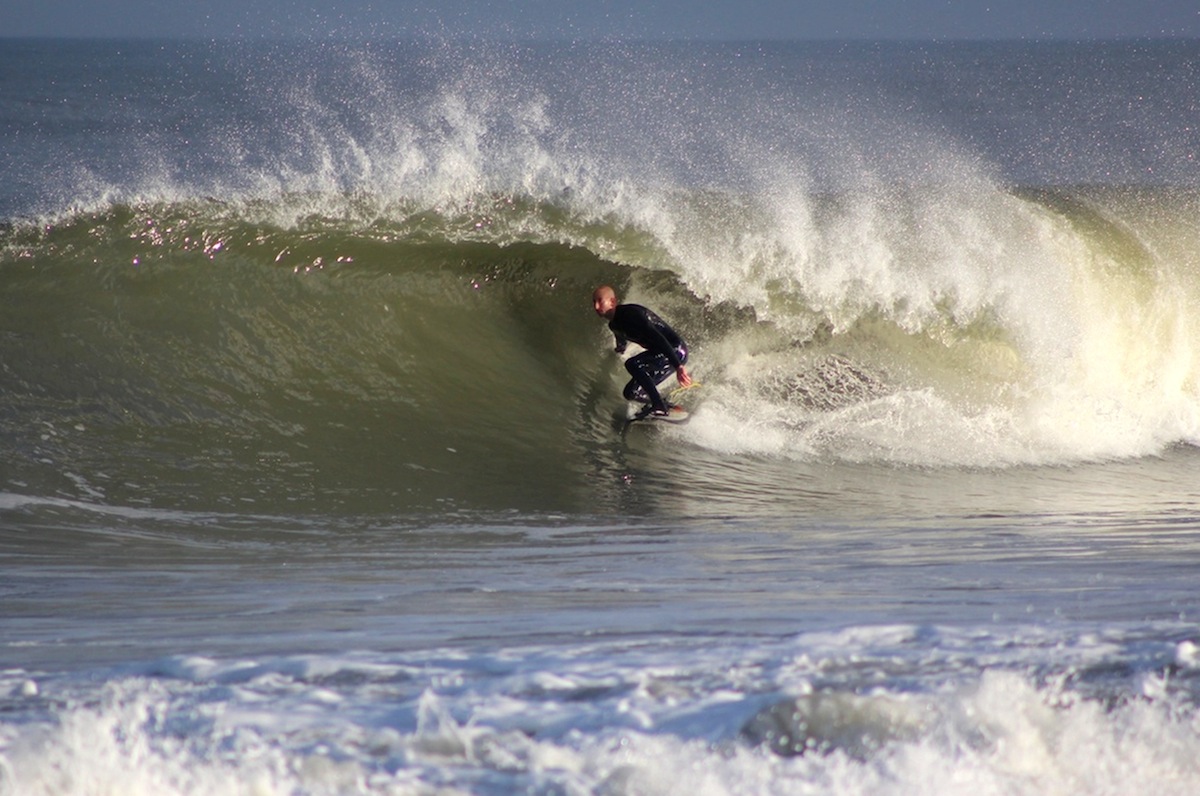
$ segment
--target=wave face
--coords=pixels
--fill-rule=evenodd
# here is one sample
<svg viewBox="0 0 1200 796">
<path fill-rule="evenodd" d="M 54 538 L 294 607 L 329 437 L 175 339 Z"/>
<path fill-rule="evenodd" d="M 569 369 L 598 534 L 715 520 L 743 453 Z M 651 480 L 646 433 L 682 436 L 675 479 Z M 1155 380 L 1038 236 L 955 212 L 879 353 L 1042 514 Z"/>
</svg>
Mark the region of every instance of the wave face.
<svg viewBox="0 0 1200 796">
<path fill-rule="evenodd" d="M 1100 46 L 1128 89 L 1149 86 L 1143 107 L 1098 118 L 1072 96 L 1093 78 L 1070 66 L 1073 50 L 997 50 L 989 67 L 970 49 L 882 51 L 878 48 L 486 47 L 247 45 L 96 54 L 56 60 L 55 69 L 97 67 L 92 79 L 19 127 L 5 170 L 8 224 L 0 234 L 0 426 L 7 451 L 0 480 L 16 492 L 152 506 L 448 510 L 477 508 L 546 511 L 625 506 L 608 473 L 630 467 L 631 449 L 651 472 L 679 466 L 778 474 L 813 461 L 989 468 L 1144 456 L 1200 440 L 1196 165 L 1171 155 L 1188 140 L 1176 117 L 1194 84 L 1187 45 Z M 701 388 L 687 397 L 696 413 L 685 428 L 622 434 L 621 371 L 588 298 L 602 281 L 666 316 L 688 339 Z M 980 117 L 958 109 L 1013 62 L 1033 57 L 1038 70 L 997 87 Z M 1034 149 L 1052 129 L 1077 145 L 1070 158 Z M 31 96 L 61 75 L 15 71 Z M 36 45 L 6 45 L 5 59 L 36 66 Z M 740 475 L 713 476 L 715 493 L 737 489 Z"/>
</svg>

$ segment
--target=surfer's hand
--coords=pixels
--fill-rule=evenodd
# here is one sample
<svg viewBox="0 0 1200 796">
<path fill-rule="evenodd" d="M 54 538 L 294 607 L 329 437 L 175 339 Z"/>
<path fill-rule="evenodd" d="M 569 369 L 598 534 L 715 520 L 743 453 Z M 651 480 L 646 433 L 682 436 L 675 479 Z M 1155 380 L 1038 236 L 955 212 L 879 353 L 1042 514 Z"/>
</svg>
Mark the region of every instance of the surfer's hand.
<svg viewBox="0 0 1200 796">
<path fill-rule="evenodd" d="M 688 373 L 686 371 L 682 366 L 677 369 L 677 379 L 680 386 L 685 388 L 691 386 L 692 380 Z"/>
</svg>

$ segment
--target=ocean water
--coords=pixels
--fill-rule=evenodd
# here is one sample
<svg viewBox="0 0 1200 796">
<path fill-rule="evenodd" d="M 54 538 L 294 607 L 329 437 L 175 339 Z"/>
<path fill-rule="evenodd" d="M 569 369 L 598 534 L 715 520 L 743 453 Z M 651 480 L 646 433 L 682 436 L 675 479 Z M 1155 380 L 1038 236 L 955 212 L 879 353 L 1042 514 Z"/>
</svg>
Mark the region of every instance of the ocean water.
<svg viewBox="0 0 1200 796">
<path fill-rule="evenodd" d="M 32 794 L 1196 794 L 1200 783 L 1200 42 L 532 44 L 416 42 L 0 41 L 0 794 Z M 600 282 L 660 312 L 688 339 L 697 388 L 675 394 L 694 413 L 685 426 L 625 426 L 624 372 L 589 297 Z"/>
</svg>

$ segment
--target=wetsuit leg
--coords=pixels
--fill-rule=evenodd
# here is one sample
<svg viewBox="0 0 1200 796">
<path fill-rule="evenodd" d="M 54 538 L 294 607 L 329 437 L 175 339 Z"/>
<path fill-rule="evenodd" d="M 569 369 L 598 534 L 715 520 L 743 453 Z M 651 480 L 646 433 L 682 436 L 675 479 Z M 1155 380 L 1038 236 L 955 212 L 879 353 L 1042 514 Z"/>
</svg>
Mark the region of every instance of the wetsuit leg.
<svg viewBox="0 0 1200 796">
<path fill-rule="evenodd" d="M 648 402 L 657 409 L 665 409 L 665 405 L 656 387 L 658 379 L 655 378 L 664 363 L 669 367 L 669 363 L 663 355 L 650 352 L 643 352 L 627 360 L 625 364 L 626 368 L 633 378 L 626 386 L 624 390 L 624 397 L 628 400 L 633 401 Z"/>
<path fill-rule="evenodd" d="M 673 367 L 669 359 L 662 354 L 646 351 L 629 358 L 624 365 L 634 378 L 625 387 L 624 396 L 627 400 L 634 401 L 648 402 L 657 410 L 665 411 L 667 406 L 657 389 L 657 385 L 666 379 L 673 371 Z M 681 362 L 686 362 L 687 353 L 685 348 L 681 347 L 677 351 Z"/>
</svg>

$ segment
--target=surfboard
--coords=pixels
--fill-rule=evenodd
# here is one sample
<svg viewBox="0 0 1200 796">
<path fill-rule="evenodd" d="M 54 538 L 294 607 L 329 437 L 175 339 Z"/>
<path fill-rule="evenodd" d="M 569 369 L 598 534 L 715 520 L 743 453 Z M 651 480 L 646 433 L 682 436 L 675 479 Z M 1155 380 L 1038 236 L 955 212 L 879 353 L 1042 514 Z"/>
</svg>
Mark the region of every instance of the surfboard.
<svg viewBox="0 0 1200 796">
<path fill-rule="evenodd" d="M 671 407 L 671 411 L 666 415 L 657 415 L 653 413 L 653 409 L 649 404 L 641 408 L 628 418 L 628 422 L 632 423 L 637 422 L 654 422 L 678 424 L 686 422 L 690 415 L 688 411 L 682 407 L 677 405 Z"/>
</svg>

